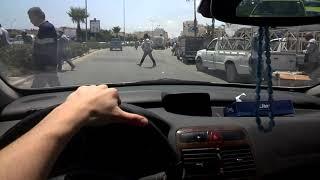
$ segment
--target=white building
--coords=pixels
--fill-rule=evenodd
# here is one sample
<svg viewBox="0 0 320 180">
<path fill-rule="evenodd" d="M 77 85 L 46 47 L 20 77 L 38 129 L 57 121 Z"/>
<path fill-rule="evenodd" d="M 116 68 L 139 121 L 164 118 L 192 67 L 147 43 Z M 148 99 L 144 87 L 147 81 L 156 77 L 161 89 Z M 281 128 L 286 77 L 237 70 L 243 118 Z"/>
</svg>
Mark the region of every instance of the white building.
<svg viewBox="0 0 320 180">
<path fill-rule="evenodd" d="M 189 36 L 194 36 L 195 32 L 194 34 L 194 21 L 187 21 L 183 22 L 183 30 L 181 34 L 181 36 L 186 36 L 191 37 Z M 198 24 L 198 31 L 197 36 L 201 36 L 205 34 L 206 34 L 207 31 L 204 25 L 200 24 Z"/>
<path fill-rule="evenodd" d="M 153 36 L 159 36 L 161 35 L 166 39 L 170 38 L 168 36 L 168 34 L 164 29 L 160 28 L 156 28 L 156 29 L 153 30 L 155 31 L 142 31 L 134 32 L 133 34 L 139 39 L 143 39 L 144 34 L 147 34 L 152 37 Z"/>
</svg>

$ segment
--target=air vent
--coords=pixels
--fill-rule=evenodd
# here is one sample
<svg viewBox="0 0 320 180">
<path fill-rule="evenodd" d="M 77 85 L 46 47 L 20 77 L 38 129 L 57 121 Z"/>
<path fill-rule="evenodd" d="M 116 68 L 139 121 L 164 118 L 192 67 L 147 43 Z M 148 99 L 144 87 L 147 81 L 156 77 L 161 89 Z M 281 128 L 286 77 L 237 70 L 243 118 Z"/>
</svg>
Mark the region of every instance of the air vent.
<svg viewBox="0 0 320 180">
<path fill-rule="evenodd" d="M 220 166 L 220 160 L 217 149 L 211 148 L 203 148 L 201 149 L 183 149 L 182 152 L 183 159 L 184 163 L 184 167 L 186 171 L 186 175 L 189 176 L 215 176 L 219 174 Z"/>
<path fill-rule="evenodd" d="M 184 167 L 186 171 L 186 176 L 196 177 L 205 176 L 203 177 L 223 176 L 233 178 L 241 178 L 254 176 L 256 172 L 256 168 L 255 164 L 254 159 L 249 146 L 242 146 L 240 147 L 236 147 L 220 149 L 212 148 L 186 149 L 182 149 L 182 154 L 184 163 Z"/>
<path fill-rule="evenodd" d="M 223 167 L 224 175 L 226 176 L 239 177 L 255 175 L 256 169 L 256 168 L 253 156 L 249 146 L 245 146 L 243 147 L 223 149 L 221 152 L 221 156 L 223 161 Z"/>
</svg>

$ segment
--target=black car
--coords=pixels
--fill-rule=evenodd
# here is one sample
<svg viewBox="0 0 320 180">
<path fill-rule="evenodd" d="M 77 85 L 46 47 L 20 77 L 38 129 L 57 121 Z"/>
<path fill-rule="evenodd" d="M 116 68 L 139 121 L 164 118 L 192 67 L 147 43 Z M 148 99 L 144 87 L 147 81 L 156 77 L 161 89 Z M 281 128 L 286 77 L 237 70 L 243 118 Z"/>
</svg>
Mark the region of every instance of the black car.
<svg viewBox="0 0 320 180">
<path fill-rule="evenodd" d="M 112 51 L 116 49 L 117 50 L 118 50 L 122 51 L 123 49 L 122 45 L 122 41 L 118 38 L 113 38 L 110 42 L 110 51 Z"/>
</svg>

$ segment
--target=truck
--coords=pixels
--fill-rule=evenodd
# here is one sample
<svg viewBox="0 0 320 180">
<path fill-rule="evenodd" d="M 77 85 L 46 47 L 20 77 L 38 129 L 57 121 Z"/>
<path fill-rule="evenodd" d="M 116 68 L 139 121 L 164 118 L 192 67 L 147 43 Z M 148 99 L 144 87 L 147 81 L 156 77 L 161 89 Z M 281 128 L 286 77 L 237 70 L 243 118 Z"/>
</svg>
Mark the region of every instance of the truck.
<svg viewBox="0 0 320 180">
<path fill-rule="evenodd" d="M 162 36 L 154 36 L 153 38 L 152 36 L 153 45 L 153 49 L 158 50 L 158 49 L 163 50 L 164 50 L 166 46 L 166 42 L 164 37 Z"/>
<path fill-rule="evenodd" d="M 289 61 L 290 63 L 288 64 L 296 64 L 295 68 L 297 69 L 295 70 L 303 71 L 305 60 L 305 54 L 304 54 L 302 49 L 299 48 L 294 50 L 289 50 L 291 49 L 287 47 L 292 45 L 296 42 L 293 42 L 289 40 L 286 38 L 275 38 L 277 39 L 273 39 L 270 41 L 271 55 L 271 61 L 272 63 L 276 63 L 277 61 L 284 62 Z"/>
<path fill-rule="evenodd" d="M 232 83 L 241 82 L 241 77 L 245 76 L 249 77 L 255 74 L 254 70 L 255 64 L 249 61 L 252 61 L 251 54 L 251 40 L 242 38 L 216 38 L 210 42 L 207 48 L 201 50 L 197 52 L 196 58 L 196 67 L 198 71 L 217 70 L 224 71 L 226 76 L 226 80 Z M 275 39 L 270 41 L 271 49 L 271 57 L 272 67 L 273 71 L 296 71 L 299 63 L 303 57 L 298 55 L 294 52 L 285 51 L 286 39 Z M 266 65 L 263 66 L 266 68 Z M 265 55 L 264 58 L 265 61 Z"/>
<path fill-rule="evenodd" d="M 194 63 L 197 52 L 198 51 L 204 47 L 204 43 L 205 39 L 202 37 L 180 37 L 178 43 L 178 47 L 176 55 L 178 60 L 182 60 L 183 63 Z"/>
</svg>

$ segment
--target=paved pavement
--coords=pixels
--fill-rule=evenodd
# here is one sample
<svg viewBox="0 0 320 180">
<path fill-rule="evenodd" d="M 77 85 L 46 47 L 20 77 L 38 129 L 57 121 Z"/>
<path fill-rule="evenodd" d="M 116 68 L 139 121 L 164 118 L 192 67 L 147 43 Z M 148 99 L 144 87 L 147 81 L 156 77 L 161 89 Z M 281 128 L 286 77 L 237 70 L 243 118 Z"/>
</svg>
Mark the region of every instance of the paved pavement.
<svg viewBox="0 0 320 180">
<path fill-rule="evenodd" d="M 186 80 L 206 81 L 224 83 L 225 81 L 217 77 L 197 71 L 195 65 L 186 65 L 176 59 L 176 57 L 172 56 L 170 49 L 164 50 L 156 50 L 153 54 L 157 62 L 157 67 L 153 68 L 151 60 L 147 57 L 141 68 L 137 64 L 142 56 L 143 53 L 141 49 L 136 50 L 130 47 L 126 47 L 123 51 L 109 51 L 109 49 L 100 50 L 80 58 L 74 61 L 77 67 L 75 71 L 69 71 L 70 67 L 66 64 L 64 66 L 65 72 L 59 74 L 59 79 L 62 86 L 109 83 L 130 82 L 149 80 L 154 80 L 162 78 L 170 78 Z M 22 88 L 30 88 L 32 80 L 30 77 L 28 80 L 17 85 Z"/>
</svg>

